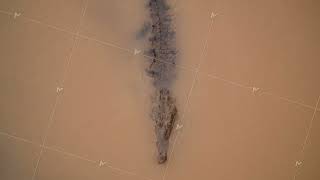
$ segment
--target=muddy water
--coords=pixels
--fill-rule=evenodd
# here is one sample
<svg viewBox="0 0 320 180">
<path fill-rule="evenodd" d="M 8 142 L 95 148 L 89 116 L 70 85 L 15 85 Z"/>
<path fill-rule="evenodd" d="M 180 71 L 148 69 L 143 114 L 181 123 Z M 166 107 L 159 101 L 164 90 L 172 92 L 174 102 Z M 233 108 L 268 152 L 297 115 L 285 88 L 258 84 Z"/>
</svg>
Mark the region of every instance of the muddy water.
<svg viewBox="0 0 320 180">
<path fill-rule="evenodd" d="M 313 1 L 231 1 L 179 1 L 177 10 L 180 26 L 177 34 L 183 37 L 180 45 L 183 58 L 181 64 L 193 67 L 201 66 L 198 80 L 193 89 L 189 108 L 183 120 L 184 127 L 179 137 L 165 179 L 289 179 L 316 179 L 320 175 L 313 170 L 319 162 L 319 153 L 314 153 L 318 147 L 317 140 L 309 146 L 309 152 L 301 152 L 314 110 L 308 108 L 308 105 L 315 106 L 319 95 L 319 60 L 319 47 L 315 44 L 319 43 L 319 24 L 317 20 L 320 16 L 319 12 L 320 4 Z M 281 100 L 280 96 L 292 98 L 304 103 L 305 107 Z M 213 19 L 211 33 L 207 34 L 210 24 L 210 16 L 211 12 L 219 14 Z M 296 161 L 302 161 L 306 155 L 305 166 L 302 171 Z M 252 85 L 260 88 L 258 93 L 252 93 Z M 317 139 L 319 132 L 314 132 L 313 137 Z M 208 46 L 203 48 L 207 39 Z"/>
<path fill-rule="evenodd" d="M 309 106 L 315 106 L 319 92 L 319 45 L 319 3 L 312 1 L 214 1 L 178 0 L 175 4 L 175 17 L 177 32 L 177 45 L 179 56 L 177 60 L 176 77 L 172 90 L 177 102 L 177 108 L 186 113 L 178 117 L 178 124 L 184 126 L 179 131 L 173 130 L 169 153 L 173 146 L 173 140 L 177 137 L 173 154 L 168 153 L 168 162 L 159 166 L 157 162 L 157 153 L 153 123 L 149 115 L 151 110 L 152 80 L 144 73 L 150 62 L 140 54 L 134 55 L 134 48 L 142 51 L 148 44 L 135 38 L 143 24 L 147 15 L 143 0 L 106 1 L 100 0 L 90 0 L 79 33 L 92 39 L 78 38 L 69 59 L 74 42 L 71 35 L 49 28 L 45 25 L 23 19 L 24 15 L 74 32 L 79 26 L 79 17 L 85 2 L 80 0 L 66 1 L 58 0 L 54 5 L 50 2 L 24 1 L 0 1 L 0 11 L 18 11 L 22 13 L 21 19 L 0 13 L 1 61 L 1 98 L 0 131 L 30 140 L 36 144 L 12 139 L 2 132 L 0 140 L 0 161 L 0 179 L 31 179 L 40 154 L 39 145 L 47 134 L 44 150 L 34 179 L 118 179 L 125 180 L 150 178 L 154 180 L 161 179 L 165 174 L 165 179 L 258 179 L 291 180 L 296 173 L 296 180 L 318 180 L 319 150 L 319 112 L 313 120 L 313 126 L 305 152 L 301 153 L 302 146 L 313 115 L 313 109 Z M 277 94 L 304 102 L 306 106 L 292 103 L 279 98 Z M 262 87 L 262 91 L 253 94 L 250 89 L 242 85 Z M 197 82 L 193 85 L 194 69 L 200 66 Z M 210 19 L 212 11 L 219 13 L 214 20 Z M 303 161 L 302 168 L 295 166 L 296 161 Z M 56 87 L 64 87 L 60 93 L 56 94 Z M 265 89 L 271 91 L 273 95 L 263 93 Z M 50 129 L 45 129 L 52 119 Z M 193 92 L 189 100 L 189 89 Z M 184 110 L 188 101 L 190 106 Z M 217 75 L 210 78 L 207 74 Z M 50 113 L 55 112 L 51 120 Z M 53 108 L 57 99 L 57 107 Z"/>
</svg>

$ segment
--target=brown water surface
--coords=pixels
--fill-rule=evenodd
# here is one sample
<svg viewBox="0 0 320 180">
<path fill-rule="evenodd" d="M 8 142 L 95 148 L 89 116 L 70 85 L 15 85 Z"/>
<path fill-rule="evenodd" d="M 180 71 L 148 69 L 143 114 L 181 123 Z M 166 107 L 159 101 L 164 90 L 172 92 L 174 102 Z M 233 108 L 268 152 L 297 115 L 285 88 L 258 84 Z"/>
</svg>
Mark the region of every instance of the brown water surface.
<svg viewBox="0 0 320 180">
<path fill-rule="evenodd" d="M 141 50 L 146 47 L 146 43 L 135 38 L 147 16 L 143 0 L 72 0 L 68 1 L 2 0 L 0 4 L 0 100 L 0 179 L 31 180 L 72 179 L 76 180 L 95 179 L 133 180 L 150 179 L 154 180 L 205 179 L 234 180 L 298 180 L 318 180 L 320 176 L 318 168 L 320 164 L 319 143 L 320 133 L 320 105 L 315 109 L 320 92 L 319 76 L 320 5 L 317 1 L 281 0 L 262 1 L 214 0 L 171 0 L 177 33 L 177 48 L 179 52 L 177 67 L 177 78 L 173 88 L 177 101 L 180 130 L 174 130 L 171 138 L 169 160 L 165 165 L 157 165 L 155 139 L 152 122 L 149 117 L 152 88 L 149 78 L 145 76 L 145 67 L 151 62 L 141 54 L 134 54 L 134 49 Z M 218 15 L 210 19 L 213 12 Z"/>
</svg>

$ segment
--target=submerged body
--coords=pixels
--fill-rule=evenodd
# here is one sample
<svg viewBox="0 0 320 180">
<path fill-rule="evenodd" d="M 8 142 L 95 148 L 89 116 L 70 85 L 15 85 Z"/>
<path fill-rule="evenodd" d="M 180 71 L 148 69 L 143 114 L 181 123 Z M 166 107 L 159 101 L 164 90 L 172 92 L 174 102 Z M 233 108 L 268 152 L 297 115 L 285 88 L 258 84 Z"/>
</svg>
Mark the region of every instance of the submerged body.
<svg viewBox="0 0 320 180">
<path fill-rule="evenodd" d="M 169 9 L 170 9 L 165 0 L 148 0 L 148 8 L 150 13 L 151 23 L 150 21 L 151 31 L 149 39 L 150 48 L 147 53 L 153 58 L 151 63 L 146 70 L 147 74 L 152 77 L 155 90 L 153 99 L 152 116 L 155 126 L 155 132 L 157 140 L 156 144 L 158 151 L 158 163 L 164 163 L 167 159 L 167 153 L 169 145 L 169 140 L 177 115 L 178 111 L 175 104 L 175 99 L 171 92 L 172 83 L 174 82 L 175 78 L 176 49 L 175 48 L 175 33 L 171 26 L 172 22 L 171 16 L 169 13 Z"/>
<path fill-rule="evenodd" d="M 154 97 L 158 99 L 154 101 L 155 106 L 153 108 L 152 113 L 153 117 L 152 117 L 155 122 L 155 131 L 157 139 L 156 146 L 157 144 L 158 154 L 158 163 L 164 163 L 167 159 L 167 153 L 169 145 L 169 140 L 172 130 L 174 126 L 175 120 L 177 116 L 177 109 L 175 105 L 175 102 L 168 89 L 160 89 Z"/>
</svg>

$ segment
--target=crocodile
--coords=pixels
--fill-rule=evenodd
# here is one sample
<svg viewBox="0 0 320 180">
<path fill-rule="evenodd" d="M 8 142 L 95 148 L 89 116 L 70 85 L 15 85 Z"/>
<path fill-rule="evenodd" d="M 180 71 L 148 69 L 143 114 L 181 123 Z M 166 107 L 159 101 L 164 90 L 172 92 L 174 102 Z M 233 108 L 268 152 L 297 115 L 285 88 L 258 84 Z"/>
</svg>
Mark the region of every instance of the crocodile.
<svg viewBox="0 0 320 180">
<path fill-rule="evenodd" d="M 151 117 L 154 122 L 156 138 L 156 145 L 158 152 L 158 163 L 161 164 L 167 162 L 167 157 L 169 145 L 169 140 L 178 114 L 178 110 L 176 106 L 176 100 L 172 93 L 172 85 L 175 79 L 176 73 L 175 68 L 177 51 L 175 47 L 175 32 L 172 26 L 172 16 L 170 13 L 170 8 L 166 1 L 167 0 L 148 0 L 147 6 L 150 16 L 150 22 L 144 24 L 146 25 L 150 25 L 150 28 L 143 28 L 151 30 L 148 40 L 149 44 L 149 48 L 146 52 L 147 55 L 152 58 L 151 62 L 146 69 L 147 75 L 152 78 L 152 83 L 155 90 L 154 91 L 152 99 L 152 104 Z M 145 30 L 142 34 L 146 34 Z"/>
</svg>

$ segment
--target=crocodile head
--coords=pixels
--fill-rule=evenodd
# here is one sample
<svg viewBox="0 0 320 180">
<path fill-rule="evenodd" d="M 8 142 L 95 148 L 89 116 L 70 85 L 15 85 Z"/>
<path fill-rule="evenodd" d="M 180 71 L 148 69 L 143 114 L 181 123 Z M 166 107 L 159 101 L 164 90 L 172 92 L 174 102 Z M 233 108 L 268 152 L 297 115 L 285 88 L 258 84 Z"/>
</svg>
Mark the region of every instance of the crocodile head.
<svg viewBox="0 0 320 180">
<path fill-rule="evenodd" d="M 157 141 L 158 157 L 158 163 L 161 164 L 165 163 L 167 159 L 167 154 L 169 141 L 165 139 L 162 139 L 161 137 L 161 139 Z"/>
<path fill-rule="evenodd" d="M 165 162 L 166 162 L 167 158 L 167 153 L 169 145 L 169 140 L 166 136 L 167 129 L 163 126 L 161 127 L 157 126 L 156 128 L 157 142 L 156 142 L 158 153 L 158 163 L 161 164 Z"/>
</svg>

